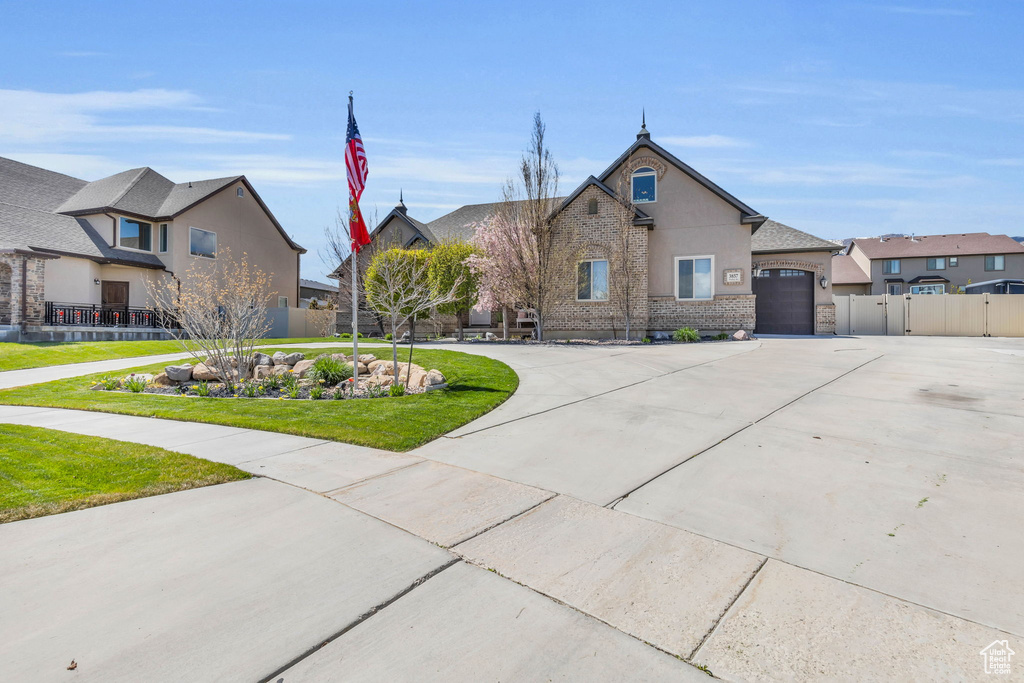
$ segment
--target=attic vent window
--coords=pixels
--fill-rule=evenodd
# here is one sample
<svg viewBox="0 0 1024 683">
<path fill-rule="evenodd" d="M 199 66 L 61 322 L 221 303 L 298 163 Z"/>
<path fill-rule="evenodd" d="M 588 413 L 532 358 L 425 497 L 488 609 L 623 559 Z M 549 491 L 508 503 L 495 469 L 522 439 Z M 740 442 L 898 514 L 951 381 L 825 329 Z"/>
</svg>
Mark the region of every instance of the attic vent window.
<svg viewBox="0 0 1024 683">
<path fill-rule="evenodd" d="M 588 200 L 588 215 L 598 215 L 598 202 L 596 198 L 592 198 Z"/>
<path fill-rule="evenodd" d="M 244 197 L 244 188 L 240 187 L 236 189 L 236 196 L 240 198 Z"/>
</svg>

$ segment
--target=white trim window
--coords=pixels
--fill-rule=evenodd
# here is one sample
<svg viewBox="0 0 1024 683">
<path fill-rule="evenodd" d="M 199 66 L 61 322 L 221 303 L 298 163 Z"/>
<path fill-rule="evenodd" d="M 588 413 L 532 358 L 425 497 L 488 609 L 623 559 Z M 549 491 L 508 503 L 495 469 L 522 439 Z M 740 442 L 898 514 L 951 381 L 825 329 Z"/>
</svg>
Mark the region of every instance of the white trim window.
<svg viewBox="0 0 1024 683">
<path fill-rule="evenodd" d="M 714 255 L 675 257 L 675 291 L 677 300 L 709 300 L 714 298 Z"/>
<path fill-rule="evenodd" d="M 152 252 L 152 223 L 126 218 L 120 216 L 118 228 L 118 247 L 135 251 Z"/>
<path fill-rule="evenodd" d="M 901 274 L 901 261 L 898 259 L 892 259 L 883 261 L 883 274 Z"/>
<path fill-rule="evenodd" d="M 216 258 L 217 248 L 217 236 L 215 232 L 200 229 L 194 227 L 190 227 L 190 255 L 205 258 Z"/>
<path fill-rule="evenodd" d="M 289 305 L 289 298 L 285 296 L 278 296 L 278 308 L 287 308 Z"/>
<path fill-rule="evenodd" d="M 657 198 L 657 173 L 653 168 L 647 167 L 642 167 L 634 171 L 631 177 L 631 191 L 634 204 L 656 202 Z"/>
<path fill-rule="evenodd" d="M 921 285 L 912 285 L 910 293 L 915 295 L 920 294 L 926 295 L 939 294 L 945 294 L 945 284 L 925 284 Z"/>
<path fill-rule="evenodd" d="M 578 264 L 577 277 L 577 301 L 608 301 L 609 294 L 608 261 L 604 259 L 591 259 L 582 261 Z"/>
</svg>

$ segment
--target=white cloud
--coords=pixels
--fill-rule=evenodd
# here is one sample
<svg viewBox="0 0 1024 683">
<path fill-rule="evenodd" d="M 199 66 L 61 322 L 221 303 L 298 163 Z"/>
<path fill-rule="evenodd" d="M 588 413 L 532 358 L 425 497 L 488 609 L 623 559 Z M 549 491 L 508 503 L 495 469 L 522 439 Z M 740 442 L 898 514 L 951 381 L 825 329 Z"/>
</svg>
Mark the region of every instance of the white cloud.
<svg viewBox="0 0 1024 683">
<path fill-rule="evenodd" d="M 959 188 L 980 183 L 978 179 L 964 175 L 947 175 L 936 172 L 887 166 L 873 163 L 852 163 L 848 164 L 808 164 L 789 166 L 774 166 L 750 169 L 737 167 L 722 171 L 743 176 L 750 182 L 757 184 L 774 185 L 832 186 L 867 186 L 934 189 Z"/>
<path fill-rule="evenodd" d="M 967 10 L 952 8 L 930 7 L 920 7 L 897 5 L 867 5 L 866 8 L 893 14 L 920 15 L 921 16 L 949 16 L 958 17 L 973 16 L 973 12 Z"/>
<path fill-rule="evenodd" d="M 0 144 L 34 144 L 70 140 L 78 143 L 110 140 L 127 141 L 160 139 L 184 143 L 241 142 L 289 140 L 289 135 L 217 129 L 205 127 L 144 124 L 103 123 L 102 118 L 116 112 L 145 112 L 201 109 L 201 99 L 192 92 L 160 89 L 143 89 L 132 91 L 95 91 L 69 94 L 0 89 Z"/>
<path fill-rule="evenodd" d="M 715 134 L 700 136 L 677 136 L 659 137 L 658 140 L 666 145 L 673 146 L 691 148 L 733 148 L 750 146 L 748 142 L 736 138 Z"/>
</svg>

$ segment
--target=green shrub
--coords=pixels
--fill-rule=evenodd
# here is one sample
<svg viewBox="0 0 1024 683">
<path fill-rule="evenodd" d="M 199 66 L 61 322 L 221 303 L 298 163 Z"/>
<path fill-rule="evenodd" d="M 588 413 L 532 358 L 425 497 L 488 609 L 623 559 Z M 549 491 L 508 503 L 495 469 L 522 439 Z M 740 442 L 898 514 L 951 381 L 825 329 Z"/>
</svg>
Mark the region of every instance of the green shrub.
<svg viewBox="0 0 1024 683">
<path fill-rule="evenodd" d="M 399 397 L 404 396 L 405 392 L 405 388 L 404 384 L 400 383 L 395 383 L 390 386 L 388 392 L 391 397 Z"/>
<path fill-rule="evenodd" d="M 262 380 L 262 384 L 265 391 L 268 390 L 275 390 L 279 388 L 281 383 L 279 376 L 275 375 L 269 375 Z"/>
<path fill-rule="evenodd" d="M 115 390 L 119 388 L 121 384 L 121 379 L 114 377 L 104 377 L 99 380 L 98 384 L 102 385 L 103 390 L 110 391 Z"/>
<path fill-rule="evenodd" d="M 645 337 L 640 341 L 644 344 L 651 344 L 653 340 L 649 337 Z"/>
<path fill-rule="evenodd" d="M 729 338 L 728 334 L 723 332 L 718 334 L 713 337 L 714 340 L 720 341 L 725 340 Z"/>
<path fill-rule="evenodd" d="M 380 398 L 389 394 L 387 388 L 382 385 L 378 384 L 371 384 L 366 389 L 367 393 L 370 398 Z"/>
<path fill-rule="evenodd" d="M 699 334 L 695 329 L 688 327 L 687 327 L 676 330 L 673 334 L 673 339 L 678 342 L 689 343 L 698 342 L 700 339 Z"/>
<path fill-rule="evenodd" d="M 345 395 L 345 388 L 343 384 L 338 386 L 336 390 L 332 396 L 332 398 L 336 400 L 340 400 L 344 399 Z"/>
<path fill-rule="evenodd" d="M 289 398 L 294 399 L 298 399 L 299 397 L 300 388 L 297 382 L 288 388 L 287 393 Z"/>
<path fill-rule="evenodd" d="M 148 383 L 145 379 L 132 373 L 124 382 L 124 387 L 129 391 L 133 393 L 139 393 L 145 390 Z"/>
<path fill-rule="evenodd" d="M 314 400 L 320 400 L 324 395 L 325 390 L 323 385 L 317 384 L 310 387 L 310 398 Z"/>
<path fill-rule="evenodd" d="M 248 398 L 257 398 L 264 393 L 264 389 L 260 382 L 251 381 L 249 382 L 243 382 L 241 385 L 241 393 Z"/>
<path fill-rule="evenodd" d="M 324 385 L 331 386 L 335 386 L 353 376 L 353 370 L 351 366 L 330 356 L 321 356 L 315 360 L 313 365 L 307 372 L 306 377 L 317 381 L 322 380 Z"/>
<path fill-rule="evenodd" d="M 194 385 L 193 389 L 196 395 L 202 397 L 209 397 L 211 392 L 210 388 L 209 383 L 205 381 L 202 381 L 195 385 Z"/>
<path fill-rule="evenodd" d="M 389 341 L 393 340 L 393 334 L 389 332 L 384 335 L 384 340 Z"/>
</svg>

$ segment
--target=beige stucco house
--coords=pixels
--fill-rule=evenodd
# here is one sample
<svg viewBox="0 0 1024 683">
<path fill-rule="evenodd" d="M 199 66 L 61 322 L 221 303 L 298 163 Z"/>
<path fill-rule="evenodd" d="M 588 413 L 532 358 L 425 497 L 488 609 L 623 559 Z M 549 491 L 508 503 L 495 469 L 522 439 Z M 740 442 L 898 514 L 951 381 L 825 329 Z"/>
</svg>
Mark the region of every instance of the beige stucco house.
<svg viewBox="0 0 1024 683">
<path fill-rule="evenodd" d="M 983 233 L 854 239 L 844 253 L 834 258 L 836 294 L 945 294 L 976 291 L 975 285 L 994 282 L 1019 281 L 1024 279 L 1024 246 L 1009 236 Z"/>
<path fill-rule="evenodd" d="M 0 157 L 0 328 L 8 338 L 37 339 L 104 338 L 145 338 L 156 334 L 146 285 L 183 273 L 198 259 L 216 259 L 227 250 L 236 255 L 246 254 L 251 263 L 271 274 L 272 306 L 296 306 L 299 298 L 299 257 L 305 250 L 290 238 L 244 176 L 175 183 L 149 168 L 134 169 L 90 182 Z"/>
<path fill-rule="evenodd" d="M 633 336 L 645 336 L 690 326 L 705 334 L 745 329 L 763 333 L 822 334 L 835 332 L 831 284 L 831 255 L 843 247 L 770 220 L 655 143 L 644 126 L 631 146 L 599 175 L 589 177 L 569 195 L 556 201 L 556 229 L 580 241 L 581 259 L 570 290 L 574 293 L 545 314 L 545 337 L 622 337 L 625 326 L 623 314 L 609 261 L 625 254 L 636 262 L 633 291 L 637 304 L 631 317 Z M 472 239 L 476 227 L 494 214 L 499 204 L 466 205 L 427 224 L 412 218 L 402 202 L 375 227 L 372 245 L 428 246 L 447 239 Z M 473 310 L 462 323 L 482 329 L 497 327 L 496 312 Z M 628 249 L 618 248 L 624 205 L 633 213 L 626 225 Z M 334 276 L 345 279 L 344 265 Z"/>
</svg>

